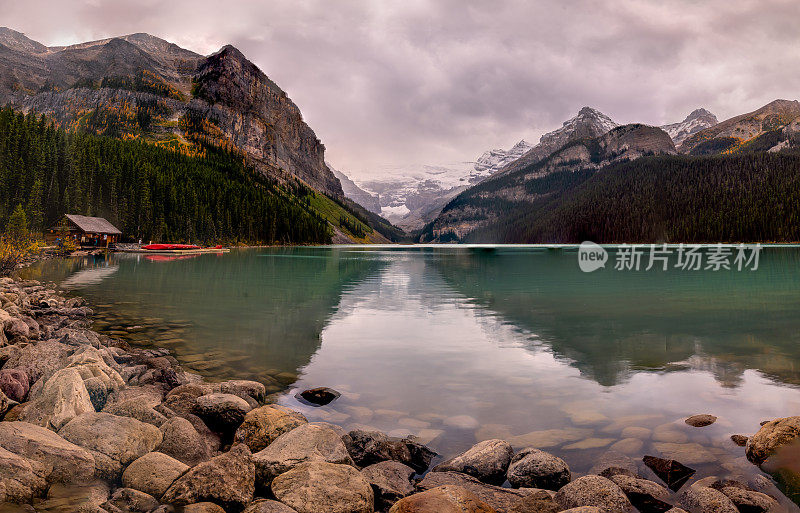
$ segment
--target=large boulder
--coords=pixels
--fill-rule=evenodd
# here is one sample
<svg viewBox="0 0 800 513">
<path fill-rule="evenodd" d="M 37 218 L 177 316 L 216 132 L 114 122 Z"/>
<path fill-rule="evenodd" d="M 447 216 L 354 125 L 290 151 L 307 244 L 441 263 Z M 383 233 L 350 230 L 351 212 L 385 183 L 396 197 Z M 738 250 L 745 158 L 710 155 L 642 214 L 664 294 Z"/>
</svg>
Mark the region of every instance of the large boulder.
<svg viewBox="0 0 800 513">
<path fill-rule="evenodd" d="M 299 465 L 275 478 L 271 485 L 272 492 L 277 499 L 300 513 L 374 513 L 374 501 L 373 492 L 369 482 L 352 466 L 329 463 L 322 461 L 310 461 Z"/>
<path fill-rule="evenodd" d="M 159 427 L 163 425 L 168 420 L 165 416 L 146 404 L 134 399 L 112 404 L 106 407 L 103 411 L 119 416 L 131 417 L 146 423 Z"/>
<path fill-rule="evenodd" d="M 449 485 L 439 487 L 409 496 L 399 501 L 390 509 L 388 513 L 497 513 L 495 509 L 486 504 L 473 494 L 461 487 Z"/>
<path fill-rule="evenodd" d="M 0 502 L 28 503 L 35 497 L 40 495 L 47 489 L 47 481 L 33 469 L 36 464 L 38 470 L 40 470 L 35 462 L 29 461 L 25 458 L 0 447 Z"/>
<path fill-rule="evenodd" d="M 0 422 L 0 446 L 7 451 L 22 457 L 30 462 L 32 471 L 39 477 L 44 479 L 49 483 L 71 483 L 86 482 L 94 476 L 95 462 L 93 456 L 86 450 L 69 442 L 50 430 L 24 422 Z"/>
<path fill-rule="evenodd" d="M 162 502 L 182 506 L 198 502 L 212 502 L 221 506 L 227 510 L 240 511 L 253 499 L 255 488 L 255 468 L 251 454 L 248 448 L 242 444 L 237 444 L 228 452 L 215 457 L 208 461 L 200 463 L 186 472 L 171 485 L 161 498 Z"/>
<path fill-rule="evenodd" d="M 158 428 L 129 417 L 122 417 L 102 412 L 83 414 L 73 419 L 59 430 L 59 434 L 65 439 L 90 451 L 94 457 L 98 477 L 114 480 L 118 478 L 126 466 L 136 459 L 152 451 L 161 443 L 162 435 Z"/>
<path fill-rule="evenodd" d="M 280 436 L 267 447 L 253 456 L 255 463 L 259 485 L 265 487 L 269 485 L 275 477 L 287 471 L 304 462 L 317 461 L 338 464 L 354 465 L 340 434 L 328 426 L 313 424 L 304 424 Z"/>
<path fill-rule="evenodd" d="M 122 475 L 122 483 L 126 487 L 141 491 L 159 499 L 175 481 L 188 470 L 189 466 L 171 457 L 159 452 L 150 452 L 133 461 L 124 471 Z"/>
<path fill-rule="evenodd" d="M 182 417 L 173 417 L 161 425 L 160 430 L 162 431 L 163 439 L 157 450 L 174 458 L 190 466 L 209 460 L 212 456 L 212 452 L 205 438 L 198 432 L 190 421 Z"/>
<path fill-rule="evenodd" d="M 780 448 L 793 442 L 800 440 L 800 416 L 776 419 L 765 423 L 756 434 L 749 438 L 746 447 L 746 455 L 748 460 L 757 465 L 760 465 L 771 456 Z"/>
<path fill-rule="evenodd" d="M 32 384 L 39 380 L 44 376 L 45 380 L 51 376 L 58 370 L 66 366 L 66 359 L 76 350 L 55 340 L 48 340 L 24 346 L 20 351 L 13 354 L 4 365 L 3 369 L 17 369 L 25 372 Z"/>
<path fill-rule="evenodd" d="M 481 441 L 465 452 L 434 467 L 433 471 L 451 471 L 465 473 L 485 482 L 493 484 L 502 484 L 506 479 L 506 472 L 513 456 L 513 450 L 510 444 L 502 440 L 496 439 Z"/>
<path fill-rule="evenodd" d="M 211 429 L 224 434 L 233 434 L 244 420 L 246 414 L 252 409 L 248 402 L 236 395 L 219 393 L 213 393 L 198 397 L 193 412 L 201 418 Z"/>
<path fill-rule="evenodd" d="M 400 499 L 414 492 L 412 481 L 415 471 L 406 465 L 395 461 L 385 461 L 374 464 L 362 469 L 361 474 L 371 484 L 375 498 L 375 509 L 379 511 L 387 510 Z"/>
<path fill-rule="evenodd" d="M 691 513 L 737 513 L 739 511 L 731 500 L 723 493 L 715 489 L 698 484 L 694 484 L 681 493 L 679 499 L 682 508 Z"/>
<path fill-rule="evenodd" d="M 473 477 L 465 474 L 454 472 L 429 472 L 417 486 L 418 490 L 429 490 L 443 486 L 456 486 L 466 490 L 497 511 L 504 512 L 509 511 L 529 495 L 539 490 L 533 489 L 514 489 L 496 486 L 484 483 Z"/>
<path fill-rule="evenodd" d="M 671 495 L 669 490 L 661 485 L 652 481 L 623 473 L 618 473 L 607 477 L 621 488 L 633 505 L 642 513 L 655 513 L 665 511 L 671 508 L 671 505 L 667 503 Z"/>
<path fill-rule="evenodd" d="M 378 431 L 354 430 L 345 439 L 348 451 L 357 465 L 364 467 L 382 461 L 392 460 L 399 461 L 409 466 L 419 473 L 425 472 L 428 468 L 432 459 L 437 454 L 419 443 L 412 437 L 402 439 L 390 437 Z"/>
<path fill-rule="evenodd" d="M 95 408 L 85 387 L 80 373 L 75 368 L 65 368 L 56 372 L 46 382 L 35 400 L 26 403 L 18 419 L 57 431 L 74 418 L 85 413 L 94 412 Z"/>
<path fill-rule="evenodd" d="M 245 443 L 253 453 L 260 451 L 270 444 L 281 435 L 303 424 L 308 423 L 306 417 L 301 414 L 283 406 L 272 404 L 253 409 L 246 414 L 234 437 L 235 442 Z"/>
<path fill-rule="evenodd" d="M 542 488 L 557 490 L 569 482 L 571 478 L 571 473 L 568 465 L 561 459 L 549 453 L 533 448 L 525 448 L 514 456 L 508 468 L 507 477 L 512 486 L 517 487 Z"/>
<path fill-rule="evenodd" d="M 25 401 L 29 390 L 29 379 L 26 373 L 19 369 L 13 369 L 9 368 L 0 370 L 0 390 L 10 399 L 17 402 L 21 402 Z"/>
<path fill-rule="evenodd" d="M 718 482 L 711 486 L 724 494 L 736 507 L 740 512 L 753 513 L 763 513 L 780 511 L 780 504 L 775 499 L 764 493 L 749 489 L 745 486 L 739 483 L 733 482 Z"/>
<path fill-rule="evenodd" d="M 587 506 L 593 506 L 599 508 L 604 513 L 625 513 L 633 511 L 633 506 L 620 487 L 608 479 L 595 475 L 587 475 L 568 483 L 559 490 L 554 497 L 555 501 L 565 509 Z"/>
</svg>

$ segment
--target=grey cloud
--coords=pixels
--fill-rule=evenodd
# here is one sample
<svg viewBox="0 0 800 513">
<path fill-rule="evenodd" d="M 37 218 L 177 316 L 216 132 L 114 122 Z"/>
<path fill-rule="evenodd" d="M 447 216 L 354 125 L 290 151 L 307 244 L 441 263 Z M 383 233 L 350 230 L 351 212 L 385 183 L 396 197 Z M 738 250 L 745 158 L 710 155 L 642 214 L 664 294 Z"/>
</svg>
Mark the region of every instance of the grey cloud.
<svg viewBox="0 0 800 513">
<path fill-rule="evenodd" d="M 723 119 L 758 107 L 778 97 L 797 98 L 800 87 L 800 36 L 796 28 L 800 4 L 794 0 L 693 0 L 602 2 L 587 0 L 403 0 L 274 0 L 268 1 L 98 0 L 87 2 L 0 0 L 2 22 L 46 44 L 60 44 L 141 31 L 149 32 L 201 53 L 209 53 L 230 42 L 238 47 L 289 93 L 326 146 L 329 158 L 338 168 L 364 179 L 383 166 L 473 159 L 488 147 L 509 146 L 521 138 L 535 140 L 586 105 L 595 106 L 618 121 L 658 124 L 680 120 L 690 111 L 703 105 Z"/>
</svg>

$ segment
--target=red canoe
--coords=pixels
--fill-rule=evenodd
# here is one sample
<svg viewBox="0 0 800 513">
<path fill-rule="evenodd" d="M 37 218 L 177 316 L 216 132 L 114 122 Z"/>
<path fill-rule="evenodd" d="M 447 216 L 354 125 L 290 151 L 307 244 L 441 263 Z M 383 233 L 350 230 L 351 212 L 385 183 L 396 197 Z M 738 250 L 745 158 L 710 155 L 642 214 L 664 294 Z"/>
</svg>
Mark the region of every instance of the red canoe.
<svg viewBox="0 0 800 513">
<path fill-rule="evenodd" d="M 180 250 L 201 249 L 199 245 L 181 244 L 152 244 L 148 245 L 142 246 L 142 249 L 149 250 Z"/>
</svg>

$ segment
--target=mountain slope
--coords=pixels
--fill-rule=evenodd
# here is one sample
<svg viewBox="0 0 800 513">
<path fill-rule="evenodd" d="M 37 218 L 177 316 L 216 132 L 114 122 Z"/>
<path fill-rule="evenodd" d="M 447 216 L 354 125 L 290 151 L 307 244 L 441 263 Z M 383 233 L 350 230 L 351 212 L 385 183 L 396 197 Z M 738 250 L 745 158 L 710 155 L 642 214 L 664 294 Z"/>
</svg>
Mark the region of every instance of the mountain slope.
<svg viewBox="0 0 800 513">
<path fill-rule="evenodd" d="M 706 109 L 700 108 L 691 112 L 682 122 L 664 125 L 660 127 L 663 130 L 671 137 L 676 147 L 680 146 L 680 144 L 690 136 L 700 131 L 718 124 L 717 117 Z"/>
<path fill-rule="evenodd" d="M 379 195 L 374 195 L 360 188 L 359 186 L 343 173 L 339 171 L 329 164 L 327 164 L 329 168 L 339 180 L 345 196 L 359 204 L 369 211 L 379 215 L 381 214 L 381 207 Z"/>
<path fill-rule="evenodd" d="M 678 148 L 681 153 L 696 155 L 761 151 L 777 151 L 782 149 L 800 146 L 800 101 L 776 100 L 755 111 L 737 116 L 724 121 L 714 126 L 698 132 L 686 139 Z"/>
<path fill-rule="evenodd" d="M 0 102 L 25 112 L 33 110 L 53 118 L 64 128 L 81 128 L 98 134 L 129 138 L 142 138 L 189 154 L 201 151 L 203 145 L 211 145 L 241 153 L 249 163 L 269 178 L 282 182 L 297 179 L 321 192 L 337 197 L 343 194 L 339 181 L 324 163 L 324 147 L 312 130 L 303 120 L 299 109 L 277 85 L 233 47 L 228 46 L 206 58 L 148 34 L 135 34 L 63 47 L 45 47 L 12 30 L 0 28 Z"/>
<path fill-rule="evenodd" d="M 676 154 L 675 148 L 670 137 L 662 129 L 640 124 L 618 126 L 600 137 L 571 140 L 544 159 L 512 171 L 503 171 L 460 194 L 446 205 L 439 216 L 423 230 L 423 240 L 438 240 L 443 241 L 467 238 L 471 232 L 504 223 L 507 216 L 516 209 L 522 209 L 541 198 L 574 181 L 579 172 L 593 171 L 613 163 L 637 159 L 647 155 Z"/>
<path fill-rule="evenodd" d="M 582 139 L 587 139 L 599 137 L 619 125 L 601 112 L 590 107 L 583 107 L 576 116 L 564 122 L 561 128 L 543 135 L 539 143 L 528 151 L 521 157 L 500 169 L 498 174 L 507 174 L 536 163 L 544 159 L 557 150 L 572 141 Z"/>
</svg>

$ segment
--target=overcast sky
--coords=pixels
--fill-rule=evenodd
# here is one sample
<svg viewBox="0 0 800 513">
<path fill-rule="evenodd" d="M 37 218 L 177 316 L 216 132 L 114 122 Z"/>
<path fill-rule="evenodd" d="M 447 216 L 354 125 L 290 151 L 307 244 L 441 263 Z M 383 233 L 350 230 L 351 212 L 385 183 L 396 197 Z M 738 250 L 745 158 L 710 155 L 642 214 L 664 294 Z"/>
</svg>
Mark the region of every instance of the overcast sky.
<svg viewBox="0 0 800 513">
<path fill-rule="evenodd" d="M 509 147 L 522 138 L 533 142 L 587 105 L 596 107 L 617 121 L 659 124 L 682 120 L 693 108 L 706 107 L 722 119 L 755 109 L 776 98 L 800 98 L 800 5 L 798 0 L 662 0 L 554 1 L 512 0 L 268 0 L 262 1 L 204 0 L 0 0 L 0 25 L 7 25 L 47 45 L 62 45 L 136 32 L 147 32 L 206 55 L 231 42 L 288 93 L 327 148 L 327 158 L 336 167 L 362 180 L 376 173 L 381 167 L 472 160 L 488 148 Z"/>
</svg>

